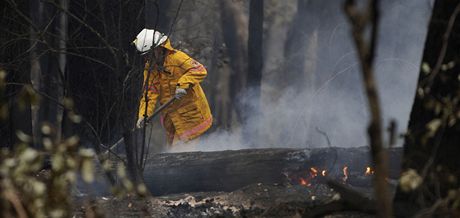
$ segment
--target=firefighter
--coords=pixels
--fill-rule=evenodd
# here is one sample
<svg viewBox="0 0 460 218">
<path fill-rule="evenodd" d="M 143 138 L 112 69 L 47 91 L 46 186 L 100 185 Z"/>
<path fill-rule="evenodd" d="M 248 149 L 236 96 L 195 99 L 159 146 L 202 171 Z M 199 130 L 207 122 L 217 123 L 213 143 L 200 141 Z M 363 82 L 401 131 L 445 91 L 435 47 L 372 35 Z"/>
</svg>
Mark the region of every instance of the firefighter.
<svg viewBox="0 0 460 218">
<path fill-rule="evenodd" d="M 198 137 L 211 127 L 213 118 L 207 100 L 200 83 L 206 77 L 207 72 L 204 66 L 181 51 L 174 49 L 171 45 L 170 41 L 166 35 L 152 29 L 143 29 L 137 36 L 133 43 L 141 54 L 146 60 L 144 68 L 144 92 L 140 101 L 137 125 L 138 129 L 142 127 L 145 119 L 153 114 L 157 100 L 161 105 L 176 97 L 175 101 L 161 112 L 161 122 L 166 131 L 168 144 L 171 145 L 181 142 L 187 142 Z"/>
</svg>

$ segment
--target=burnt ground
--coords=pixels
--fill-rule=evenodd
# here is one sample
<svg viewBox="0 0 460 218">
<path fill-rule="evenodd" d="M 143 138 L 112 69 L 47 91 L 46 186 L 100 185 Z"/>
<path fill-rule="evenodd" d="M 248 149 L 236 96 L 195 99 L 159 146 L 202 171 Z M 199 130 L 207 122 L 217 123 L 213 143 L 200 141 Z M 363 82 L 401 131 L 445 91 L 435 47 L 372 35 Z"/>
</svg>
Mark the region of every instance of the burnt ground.
<svg viewBox="0 0 460 218">
<path fill-rule="evenodd" d="M 98 214 L 102 214 L 106 217 L 375 217 L 375 203 L 372 199 L 372 175 L 364 175 L 364 169 L 369 164 L 367 147 L 352 148 L 302 149 L 260 149 L 233 151 L 175 153 L 153 155 L 146 168 L 145 182 L 154 197 L 139 198 L 135 197 L 115 198 L 108 190 L 92 195 L 94 200 L 88 200 L 83 190 L 81 196 L 76 195 L 75 217 L 94 217 Z M 399 157 L 402 149 L 393 149 L 390 153 L 391 166 L 390 164 L 389 186 L 394 190 L 399 172 Z M 93 189 L 107 189 L 107 183 L 98 186 L 92 185 Z M 321 175 L 322 170 L 327 170 L 327 175 Z M 345 165 L 348 170 L 345 178 Z M 317 172 L 313 171 L 312 167 L 316 167 Z"/>
<path fill-rule="evenodd" d="M 232 192 L 202 192 L 178 194 L 154 197 L 144 198 L 127 197 L 122 199 L 110 197 L 98 197 L 92 202 L 81 203 L 82 206 L 76 208 L 76 217 L 85 217 L 85 214 L 90 214 L 88 208 L 95 209 L 107 217 L 375 217 L 370 213 L 361 212 L 350 208 L 337 208 L 334 202 L 339 202 L 343 200 L 341 195 L 325 184 L 314 184 L 308 187 L 300 185 L 264 184 L 259 183 L 247 186 Z M 368 188 L 360 188 L 359 192 L 371 198 L 372 189 Z"/>
</svg>

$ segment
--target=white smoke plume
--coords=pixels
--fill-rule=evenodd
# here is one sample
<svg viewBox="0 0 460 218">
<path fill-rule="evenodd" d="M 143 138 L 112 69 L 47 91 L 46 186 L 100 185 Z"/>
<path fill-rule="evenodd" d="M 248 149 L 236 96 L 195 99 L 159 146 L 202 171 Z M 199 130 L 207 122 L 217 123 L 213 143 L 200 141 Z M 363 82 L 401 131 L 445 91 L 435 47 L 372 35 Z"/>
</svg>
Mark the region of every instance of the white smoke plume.
<svg viewBox="0 0 460 218">
<path fill-rule="evenodd" d="M 336 54 L 323 56 L 316 64 L 318 70 L 326 79 L 316 88 L 304 87 L 300 92 L 290 88 L 277 91 L 277 96 L 267 96 L 273 88 L 266 84 L 261 85 L 263 98 L 261 111 L 251 115 L 247 122 L 249 130 L 256 138 L 257 144 L 252 144 L 244 141 L 241 128 L 237 128 L 227 131 L 216 131 L 201 138 L 197 142 L 189 144 L 176 146 L 166 152 L 193 151 L 206 151 L 251 148 L 274 147 L 323 147 L 328 145 L 325 135 L 321 132 L 326 133 L 333 146 L 351 147 L 356 146 L 363 146 L 368 144 L 366 130 L 368 123 L 368 108 L 366 99 L 364 95 L 359 65 L 352 41 L 348 21 L 344 14 L 339 14 L 341 23 L 331 23 L 326 25 L 331 28 L 326 30 L 329 34 L 329 38 L 320 40 L 327 40 L 329 49 Z M 429 0 L 395 0 L 383 2 L 381 6 L 381 14 L 377 53 L 375 67 L 383 112 L 385 128 L 391 119 L 395 119 L 399 125 L 399 134 L 405 131 L 413 101 L 427 29 L 432 7 Z M 281 55 L 270 52 L 281 47 L 284 40 L 279 40 L 278 44 L 265 45 L 266 54 L 264 68 L 264 73 L 274 69 L 273 64 L 285 61 Z M 242 101 L 251 102 L 251 91 L 248 91 L 241 96 Z M 278 36 L 283 36 L 283 32 L 273 33 Z M 266 42 L 275 43 L 275 40 L 266 40 Z M 285 78 L 292 81 L 297 78 Z M 342 6 L 337 2 L 337 8 Z M 397 144 L 401 145 L 402 139 Z M 325 17 L 320 19 L 329 19 Z"/>
</svg>

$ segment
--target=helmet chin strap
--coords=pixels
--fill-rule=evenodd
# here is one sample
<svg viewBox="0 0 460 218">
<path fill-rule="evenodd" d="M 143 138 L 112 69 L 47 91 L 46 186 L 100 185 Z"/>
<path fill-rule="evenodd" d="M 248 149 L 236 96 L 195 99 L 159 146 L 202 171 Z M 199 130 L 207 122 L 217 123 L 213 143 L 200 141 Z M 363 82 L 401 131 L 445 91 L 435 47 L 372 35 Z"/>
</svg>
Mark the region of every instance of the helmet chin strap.
<svg viewBox="0 0 460 218">
<path fill-rule="evenodd" d="M 140 52 L 140 55 L 143 56 L 149 53 L 150 50 L 142 52 Z"/>
<path fill-rule="evenodd" d="M 139 52 L 141 56 L 143 56 L 149 53 L 150 52 L 154 52 L 154 50 L 159 46 L 151 46 L 150 49 L 147 50 L 142 52 Z"/>
</svg>

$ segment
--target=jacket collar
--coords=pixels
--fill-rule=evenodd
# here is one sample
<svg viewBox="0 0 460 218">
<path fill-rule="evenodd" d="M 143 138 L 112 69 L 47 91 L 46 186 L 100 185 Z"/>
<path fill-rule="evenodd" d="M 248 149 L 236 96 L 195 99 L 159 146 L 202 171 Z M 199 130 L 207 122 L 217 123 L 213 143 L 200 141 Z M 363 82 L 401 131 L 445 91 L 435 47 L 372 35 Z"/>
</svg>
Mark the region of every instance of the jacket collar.
<svg viewBox="0 0 460 218">
<path fill-rule="evenodd" d="M 169 39 L 168 39 L 161 45 L 159 45 L 165 48 L 170 51 L 175 51 L 175 49 L 173 48 Z"/>
</svg>

